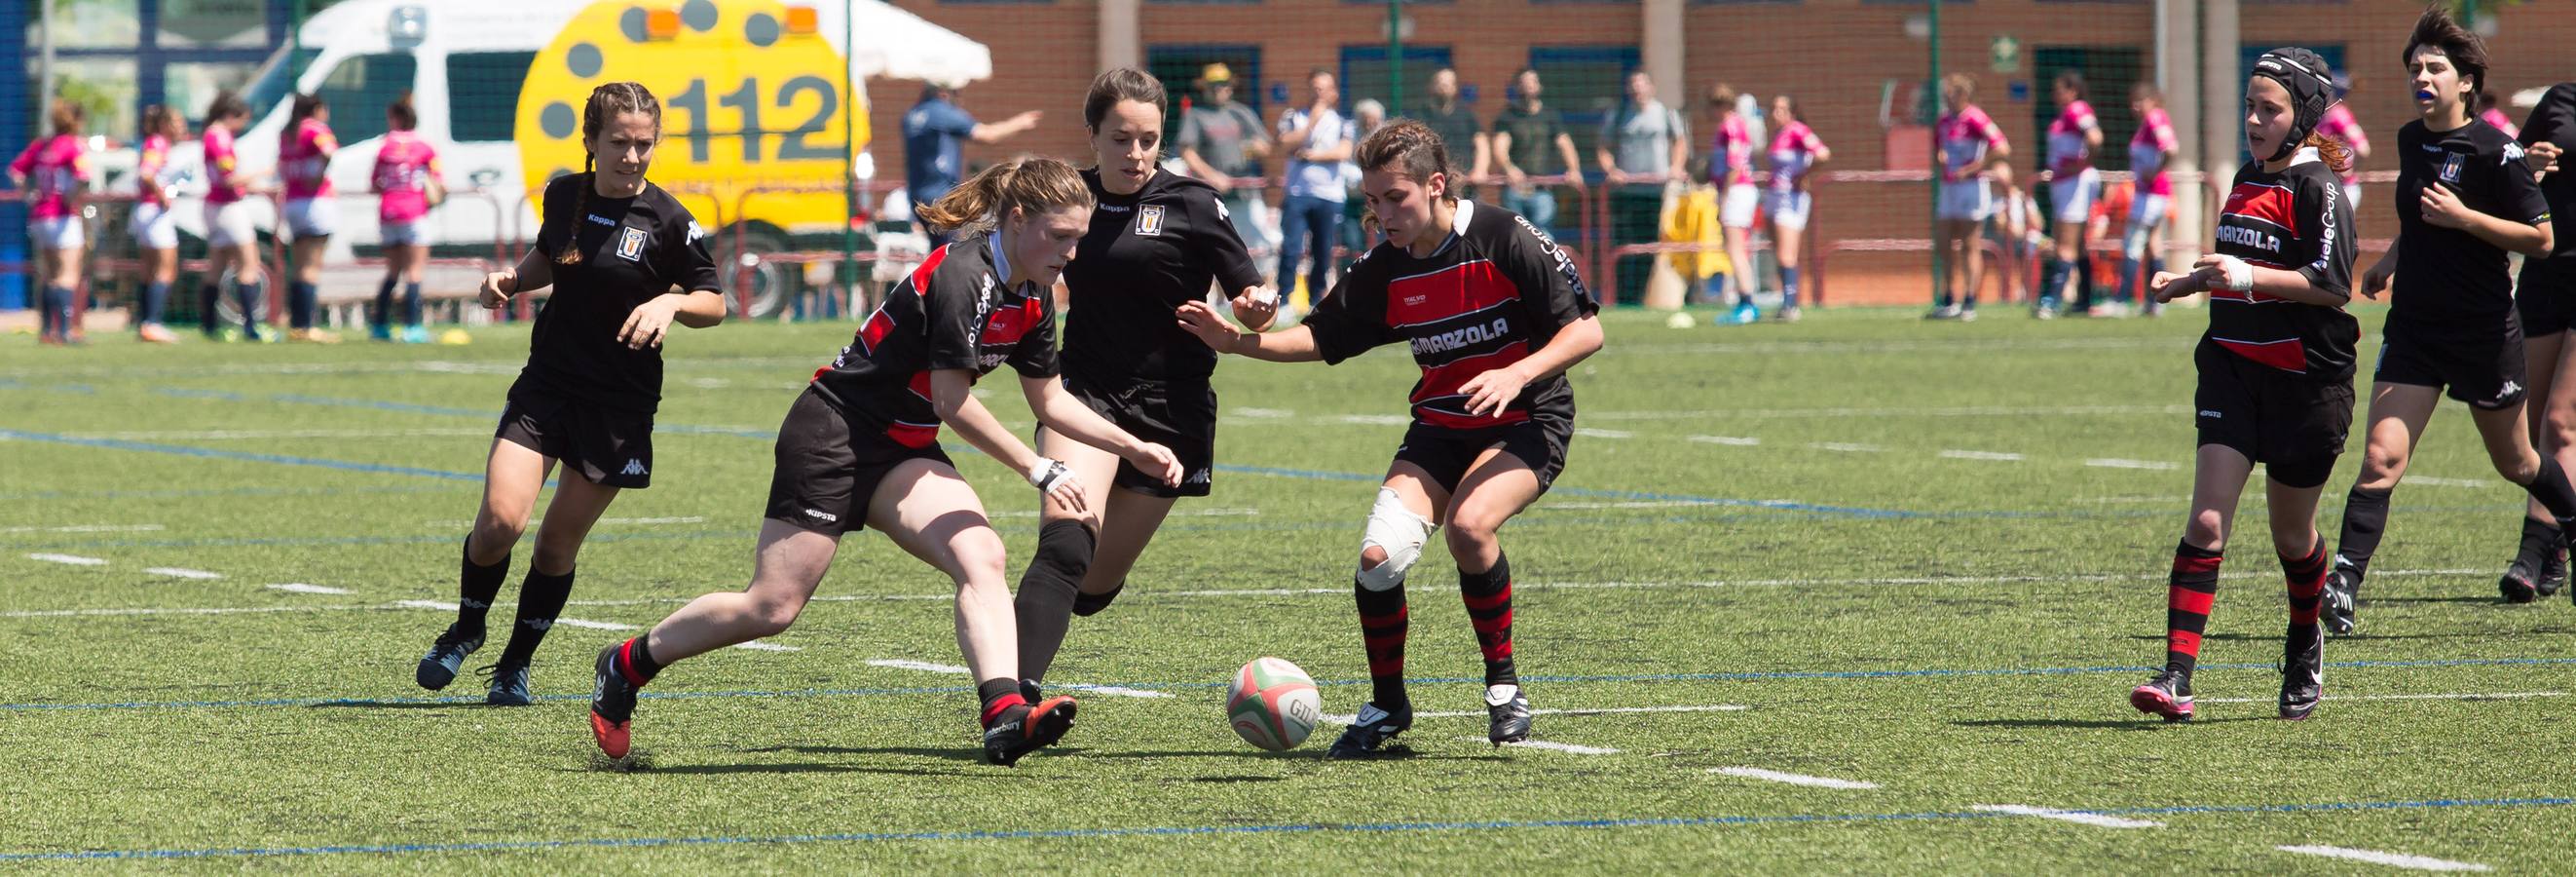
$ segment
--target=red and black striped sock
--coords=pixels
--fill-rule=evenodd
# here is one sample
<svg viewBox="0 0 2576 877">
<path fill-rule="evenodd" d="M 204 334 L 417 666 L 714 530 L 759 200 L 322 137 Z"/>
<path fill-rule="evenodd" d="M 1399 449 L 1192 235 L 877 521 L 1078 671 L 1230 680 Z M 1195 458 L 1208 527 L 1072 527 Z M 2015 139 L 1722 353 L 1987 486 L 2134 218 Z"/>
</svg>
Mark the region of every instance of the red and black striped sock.
<svg viewBox="0 0 2576 877">
<path fill-rule="evenodd" d="M 2321 538 L 2304 557 L 2293 557 L 2285 555 L 2281 557 L 2287 585 L 2291 627 L 2298 629 L 2312 628 L 2318 623 L 2324 580 L 2329 568 L 2329 557 Z"/>
<path fill-rule="evenodd" d="M 2195 668 L 2203 634 L 2213 602 L 2223 555 L 2218 551 L 2200 548 L 2183 541 L 2177 547 L 2169 578 L 2167 669 L 2188 674 Z"/>
<path fill-rule="evenodd" d="M 640 688 L 651 681 L 664 666 L 652 656 L 648 647 L 649 633 L 626 640 L 618 648 L 612 666 L 629 684 Z"/>
<path fill-rule="evenodd" d="M 1363 633 L 1373 691 L 1372 702 L 1381 709 L 1396 713 L 1409 702 L 1404 681 L 1404 663 L 1405 643 L 1409 627 L 1409 611 L 1402 584 L 1380 591 L 1372 590 L 1355 580 L 1355 595 Z"/>
<path fill-rule="evenodd" d="M 978 684 L 978 694 L 982 703 L 981 726 L 990 728 L 1013 707 L 1026 705 L 1026 701 L 1020 692 L 1019 682 L 1011 679 L 991 679 Z"/>
<path fill-rule="evenodd" d="M 1485 662 L 1486 685 L 1517 685 L 1511 628 L 1513 618 L 1511 581 L 1507 558 L 1499 556 L 1492 567 L 1482 573 L 1460 570 L 1461 592 Z"/>
</svg>

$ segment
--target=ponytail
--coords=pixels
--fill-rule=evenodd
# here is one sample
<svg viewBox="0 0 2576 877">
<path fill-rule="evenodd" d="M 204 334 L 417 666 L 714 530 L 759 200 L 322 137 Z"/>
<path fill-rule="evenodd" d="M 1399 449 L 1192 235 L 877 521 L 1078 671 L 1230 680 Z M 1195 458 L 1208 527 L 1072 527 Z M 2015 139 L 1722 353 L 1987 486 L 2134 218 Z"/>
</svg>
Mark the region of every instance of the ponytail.
<svg viewBox="0 0 2576 877">
<path fill-rule="evenodd" d="M 2329 168 L 2338 173 L 2348 173 L 2352 167 L 2348 148 L 2339 140 L 2322 134 L 2312 133 L 2302 142 L 2302 146 L 2316 149 L 2322 162 Z"/>
<path fill-rule="evenodd" d="M 317 110 L 324 106 L 324 102 L 318 94 L 306 93 L 297 93 L 293 98 L 289 118 L 280 133 L 281 155 L 298 140 L 302 122 L 312 117 Z"/>
<path fill-rule="evenodd" d="M 1026 156 L 985 168 L 932 203 L 915 208 L 916 217 L 933 230 L 985 231 L 1015 211 L 1032 214 L 1069 206 L 1089 208 L 1094 204 L 1090 189 L 1070 165 L 1057 159 Z"/>
</svg>

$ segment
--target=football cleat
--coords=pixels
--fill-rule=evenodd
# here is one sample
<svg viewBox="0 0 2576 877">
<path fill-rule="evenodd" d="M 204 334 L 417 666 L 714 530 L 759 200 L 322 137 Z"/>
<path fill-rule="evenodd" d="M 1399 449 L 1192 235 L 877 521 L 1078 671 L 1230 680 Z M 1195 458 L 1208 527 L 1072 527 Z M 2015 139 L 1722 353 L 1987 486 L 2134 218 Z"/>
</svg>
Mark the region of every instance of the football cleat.
<svg viewBox="0 0 2576 877">
<path fill-rule="evenodd" d="M 1076 701 L 1070 697 L 1059 696 L 1029 705 L 1025 704 L 1006 710 L 998 720 L 983 731 L 983 745 L 986 758 L 992 764 L 1009 767 L 1028 753 L 1057 743 L 1073 725 L 1077 709 Z"/>
<path fill-rule="evenodd" d="M 2537 583 L 2540 562 L 2526 554 L 2514 558 L 2498 582 L 2500 596 L 2507 602 L 2518 604 L 2534 602 L 2538 595 Z"/>
<path fill-rule="evenodd" d="M 528 687 L 529 665 L 524 663 L 507 662 L 479 668 L 478 674 L 490 677 L 486 703 L 493 706 L 526 706 L 534 702 Z"/>
<path fill-rule="evenodd" d="M 2282 670 L 2283 677 L 2278 702 L 2280 718 L 2287 720 L 2303 720 L 2313 713 L 2322 697 L 2322 651 L 2324 636 L 2320 628 L 2311 624 L 2303 635 L 2298 625 L 2292 625 L 2286 634 Z"/>
<path fill-rule="evenodd" d="M 1923 317 L 1928 320 L 1957 320 L 1962 318 L 1963 312 L 1957 305 L 1937 305 Z"/>
<path fill-rule="evenodd" d="M 1386 744 L 1411 727 L 1413 715 L 1409 704 L 1403 705 L 1401 712 L 1391 713 L 1372 703 L 1364 703 L 1352 722 L 1327 751 L 1327 757 L 1336 759 L 1369 758 L 1387 754 Z"/>
<path fill-rule="evenodd" d="M 595 659 L 595 685 L 590 711 L 590 719 L 595 739 L 601 751 L 611 759 L 624 759 L 630 750 L 631 721 L 639 690 L 614 666 L 621 644 L 604 648 Z"/>
<path fill-rule="evenodd" d="M 2538 574 L 2532 582 L 2537 597 L 2546 598 L 2560 591 L 2566 582 L 2568 569 L 2567 554 L 2563 547 L 2553 546 L 2544 554 Z"/>
<path fill-rule="evenodd" d="M 2334 568 L 2325 579 L 2323 598 L 2321 605 L 2321 622 L 2328 632 L 2338 636 L 2349 635 L 2357 628 L 2357 605 L 2361 576 L 2339 557 Z"/>
<path fill-rule="evenodd" d="M 420 660 L 416 669 L 416 682 L 425 689 L 441 690 L 453 681 L 465 658 L 484 645 L 484 637 L 479 630 L 468 638 L 453 624 L 434 641 L 433 646 Z"/>
<path fill-rule="evenodd" d="M 1529 702 L 1523 689 L 1517 685 L 1493 685 L 1488 687 L 1485 697 L 1490 719 L 1488 740 L 1496 746 L 1528 740 L 1531 728 L 1531 714 Z"/>
<path fill-rule="evenodd" d="M 2156 674 L 2148 683 L 2136 687 L 2130 694 L 2130 705 L 2142 712 L 2161 716 L 2168 722 L 2187 722 L 2194 716 L 2193 697 L 2189 675 L 2183 672 L 2169 669 Z"/>
</svg>

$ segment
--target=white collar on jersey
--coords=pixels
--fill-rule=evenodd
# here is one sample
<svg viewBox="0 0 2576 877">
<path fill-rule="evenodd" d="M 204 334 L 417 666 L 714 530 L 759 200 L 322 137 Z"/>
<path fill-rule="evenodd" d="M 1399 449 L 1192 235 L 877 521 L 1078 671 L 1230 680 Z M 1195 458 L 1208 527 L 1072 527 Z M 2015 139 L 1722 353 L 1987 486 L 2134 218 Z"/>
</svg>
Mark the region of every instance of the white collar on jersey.
<svg viewBox="0 0 2576 877">
<path fill-rule="evenodd" d="M 995 271 L 996 278 L 1005 289 L 1016 289 L 1008 259 L 998 242 L 1002 232 L 997 224 L 987 235 L 987 246 Z"/>
<path fill-rule="evenodd" d="M 1474 206 L 1473 202 L 1460 197 L 1456 204 L 1451 230 L 1432 254 L 1435 256 L 1444 251 L 1462 237 L 1468 228 Z"/>
<path fill-rule="evenodd" d="M 2293 154 L 2291 161 L 2286 167 L 2294 167 L 2301 164 L 2321 161 L 2319 150 L 2312 146 L 2303 146 Z"/>
</svg>

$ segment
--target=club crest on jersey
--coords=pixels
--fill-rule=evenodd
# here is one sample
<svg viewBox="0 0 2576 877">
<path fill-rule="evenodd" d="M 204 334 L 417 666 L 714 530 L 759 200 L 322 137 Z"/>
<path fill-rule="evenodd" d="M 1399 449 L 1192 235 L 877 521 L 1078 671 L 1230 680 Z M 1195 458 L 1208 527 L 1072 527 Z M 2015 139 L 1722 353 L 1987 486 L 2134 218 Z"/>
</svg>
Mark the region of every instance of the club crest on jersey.
<svg viewBox="0 0 2576 877">
<path fill-rule="evenodd" d="M 645 232 L 640 229 L 628 227 L 620 229 L 622 233 L 617 249 L 617 255 L 630 261 L 639 261 L 645 242 Z"/>
<path fill-rule="evenodd" d="M 1158 205 L 1147 205 L 1139 208 L 1133 232 L 1140 236 L 1159 236 L 1163 228 L 1164 208 Z"/>
<path fill-rule="evenodd" d="M 2445 157 L 2444 162 L 2438 174 L 2440 181 L 2447 184 L 2458 184 L 2465 156 L 2458 154 L 2452 154 Z"/>
</svg>

